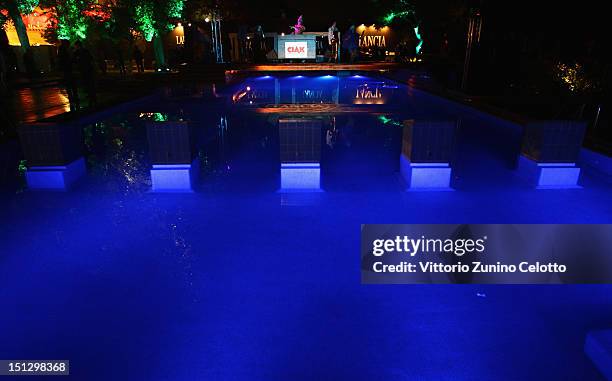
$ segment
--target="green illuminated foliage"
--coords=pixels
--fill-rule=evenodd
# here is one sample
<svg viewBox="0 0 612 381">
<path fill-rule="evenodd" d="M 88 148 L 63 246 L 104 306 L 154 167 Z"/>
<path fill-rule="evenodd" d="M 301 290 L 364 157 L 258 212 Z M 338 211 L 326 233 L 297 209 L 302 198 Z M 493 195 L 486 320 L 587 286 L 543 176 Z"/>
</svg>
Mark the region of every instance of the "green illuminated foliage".
<svg viewBox="0 0 612 381">
<path fill-rule="evenodd" d="M 169 116 L 167 113 L 153 112 L 151 113 L 142 113 L 138 116 L 142 119 L 158 122 L 165 122 L 169 120 Z"/>
<path fill-rule="evenodd" d="M 172 20 L 181 18 L 184 6 L 184 0 L 138 0 L 134 9 L 135 22 L 139 30 L 147 41 L 152 41 L 155 36 L 160 36 L 173 28 L 173 24 Z"/>
<path fill-rule="evenodd" d="M 398 0 L 400 1 L 395 1 L 391 4 L 386 4 L 393 8 L 383 16 L 381 20 L 384 25 L 397 24 L 401 21 L 406 21 L 411 24 L 416 38 L 418 41 L 415 51 L 416 55 L 420 53 L 422 49 L 424 41 L 419 30 L 419 26 L 420 22 L 416 15 L 416 10 L 412 0 Z"/>
<path fill-rule="evenodd" d="M 392 9 L 388 10 L 382 18 L 383 24 L 388 25 L 394 22 L 404 19 L 410 18 L 414 18 L 416 14 L 414 6 L 411 0 L 400 0 L 398 1 L 393 1 L 391 7 Z"/>
<path fill-rule="evenodd" d="M 381 115 L 377 117 L 380 122 L 384 125 L 390 125 L 394 126 L 403 127 L 403 123 L 400 122 L 392 119 L 384 115 Z"/>
<path fill-rule="evenodd" d="M 21 14 L 27 14 L 31 13 L 38 4 L 40 2 L 37 0 L 16 0 L 17 6 Z"/>
<path fill-rule="evenodd" d="M 422 48 L 423 42 L 423 40 L 420 34 L 419 30 L 419 26 L 414 27 L 414 31 L 415 35 L 419 42 L 415 49 L 417 55 L 419 54 Z"/>
<path fill-rule="evenodd" d="M 411 11 L 400 11 L 398 12 L 390 12 L 383 17 L 383 20 L 384 24 L 391 24 L 394 20 L 404 18 L 414 13 Z"/>
<path fill-rule="evenodd" d="M 155 65 L 159 71 L 166 67 L 166 63 L 162 38 L 168 31 L 172 29 L 176 20 L 181 18 L 184 7 L 184 0 L 135 0 L 134 13 L 134 18 L 137 30 L 142 34 L 146 41 L 153 41 L 153 46 L 155 54 Z"/>
<path fill-rule="evenodd" d="M 153 119 L 154 121 L 159 122 L 164 122 L 168 121 L 168 115 L 163 113 L 155 113 Z"/>
<path fill-rule="evenodd" d="M 151 41 L 155 35 L 156 31 L 154 15 L 154 3 L 150 1 L 145 1 L 135 7 L 135 20 L 137 25 L 139 29 L 146 41 Z"/>
<path fill-rule="evenodd" d="M 45 38 L 52 43 L 56 40 L 68 40 L 73 41 L 86 39 L 88 35 L 89 29 L 92 19 L 88 14 L 97 3 L 97 0 L 41 0 L 39 5 L 50 10 L 49 12 L 51 24 L 45 33 Z"/>
<path fill-rule="evenodd" d="M 20 160 L 19 164 L 18 165 L 18 172 L 22 175 L 24 175 L 27 170 L 27 164 L 26 160 Z"/>
<path fill-rule="evenodd" d="M 85 39 L 87 37 L 88 27 L 88 20 L 84 12 L 90 7 L 94 0 L 62 0 L 57 3 L 55 8 L 56 10 L 57 29 L 56 31 L 58 39 L 63 39 L 72 41 Z"/>
</svg>

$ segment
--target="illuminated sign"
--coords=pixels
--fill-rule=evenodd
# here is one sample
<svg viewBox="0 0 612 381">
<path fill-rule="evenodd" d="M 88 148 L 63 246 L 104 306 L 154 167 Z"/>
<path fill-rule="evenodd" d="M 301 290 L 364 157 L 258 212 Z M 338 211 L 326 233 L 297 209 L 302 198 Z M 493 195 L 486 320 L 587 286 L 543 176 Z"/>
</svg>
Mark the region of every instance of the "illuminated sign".
<svg viewBox="0 0 612 381">
<path fill-rule="evenodd" d="M 362 35 L 364 36 L 360 36 L 359 42 L 359 46 L 362 47 L 370 47 L 374 46 L 379 47 L 387 47 L 385 37 L 384 35 Z"/>
<path fill-rule="evenodd" d="M 183 25 L 179 22 L 168 34 L 165 39 L 168 46 L 175 45 L 180 47 L 184 46 L 185 42 L 185 38 L 184 29 Z"/>
<path fill-rule="evenodd" d="M 308 58 L 307 51 L 307 41 L 289 41 L 285 43 L 285 58 L 300 58 L 304 59 Z"/>
<path fill-rule="evenodd" d="M 393 49 L 395 44 L 393 31 L 387 25 L 381 28 L 374 25 L 368 26 L 362 24 L 356 28 L 356 31 L 359 36 L 359 46 L 363 49 L 376 48 Z"/>
</svg>

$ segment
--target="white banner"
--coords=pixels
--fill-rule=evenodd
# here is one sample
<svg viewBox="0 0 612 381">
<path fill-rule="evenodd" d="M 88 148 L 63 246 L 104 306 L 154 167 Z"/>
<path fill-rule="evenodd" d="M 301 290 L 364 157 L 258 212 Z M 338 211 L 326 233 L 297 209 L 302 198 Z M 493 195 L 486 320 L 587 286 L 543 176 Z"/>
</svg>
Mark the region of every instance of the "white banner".
<svg viewBox="0 0 612 381">
<path fill-rule="evenodd" d="M 285 44 L 285 58 L 301 58 L 303 59 L 308 58 L 307 53 L 307 41 L 287 41 Z"/>
</svg>

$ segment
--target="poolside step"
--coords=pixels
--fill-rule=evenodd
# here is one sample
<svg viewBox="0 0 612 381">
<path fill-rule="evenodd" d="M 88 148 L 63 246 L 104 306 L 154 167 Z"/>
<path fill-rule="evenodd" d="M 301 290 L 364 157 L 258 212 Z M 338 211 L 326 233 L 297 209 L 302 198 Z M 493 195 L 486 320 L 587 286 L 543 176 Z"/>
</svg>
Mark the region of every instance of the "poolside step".
<svg viewBox="0 0 612 381">
<path fill-rule="evenodd" d="M 195 158 L 192 163 L 180 164 L 153 164 L 150 171 L 152 184 L 152 191 L 157 192 L 191 192 L 197 179 L 200 168 L 199 165 L 199 159 Z"/>
<path fill-rule="evenodd" d="M 455 138 L 457 130 L 457 122 L 453 120 L 405 120 L 403 124 L 402 139 L 402 149 L 400 157 L 400 171 L 410 190 L 451 190 L 450 184 L 452 173 L 451 162 L 455 148 Z"/>
<path fill-rule="evenodd" d="M 315 191 L 321 191 L 320 178 L 320 163 L 281 163 L 281 191 L 295 191 L 299 190 L 304 191 L 308 190 Z"/>
<path fill-rule="evenodd" d="M 78 180 L 86 174 L 86 166 L 84 158 L 81 157 L 76 160 L 68 164 L 56 166 L 29 166 L 26 172 L 26 180 L 29 189 L 38 190 L 67 190 Z"/>
<path fill-rule="evenodd" d="M 579 188 L 578 182 L 580 177 L 581 169 L 574 163 L 539 163 L 520 154 L 517 171 L 520 176 L 524 178 L 532 185 L 539 189 L 564 189 Z"/>
<path fill-rule="evenodd" d="M 601 330 L 589 332 L 587 335 L 585 345 L 585 352 L 605 378 L 610 381 L 612 381 L 612 330 Z"/>
<path fill-rule="evenodd" d="M 400 172 L 407 185 L 409 190 L 451 190 L 450 184 L 451 180 L 452 170 L 449 163 L 411 163 L 405 156 L 401 155 L 400 160 Z"/>
</svg>

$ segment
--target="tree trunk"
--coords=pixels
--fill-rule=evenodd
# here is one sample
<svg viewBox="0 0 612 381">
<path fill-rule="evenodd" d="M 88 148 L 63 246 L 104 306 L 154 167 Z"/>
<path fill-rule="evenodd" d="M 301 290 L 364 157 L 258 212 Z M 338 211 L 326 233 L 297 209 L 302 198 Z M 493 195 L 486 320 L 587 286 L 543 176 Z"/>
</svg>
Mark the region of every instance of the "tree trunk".
<svg viewBox="0 0 612 381">
<path fill-rule="evenodd" d="M 23 52 L 27 51 L 30 47 L 30 44 L 25 25 L 23 21 L 22 16 L 17 6 L 16 0 L 11 0 L 13 1 L 8 1 L 7 6 L 9 15 L 14 23 L 15 27 L 20 43 Z"/>
<path fill-rule="evenodd" d="M 153 38 L 153 44 L 156 62 L 156 69 L 165 69 L 166 65 L 164 50 L 163 39 L 158 31 Z"/>
</svg>

